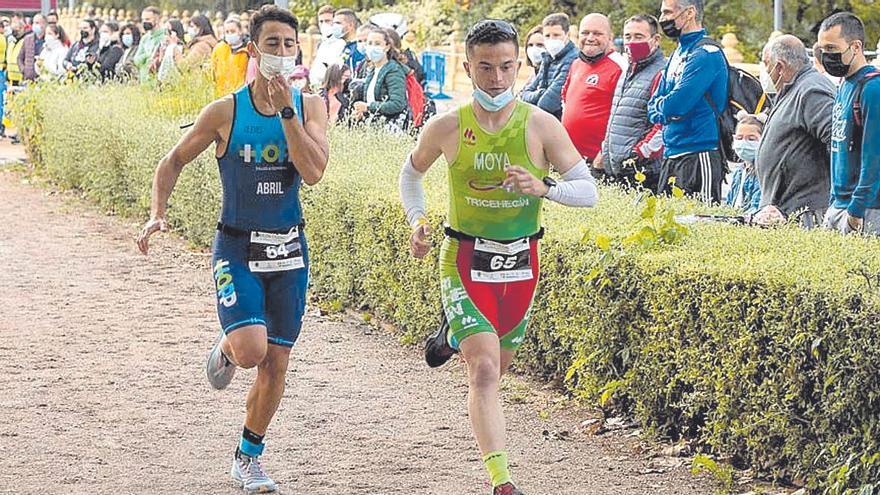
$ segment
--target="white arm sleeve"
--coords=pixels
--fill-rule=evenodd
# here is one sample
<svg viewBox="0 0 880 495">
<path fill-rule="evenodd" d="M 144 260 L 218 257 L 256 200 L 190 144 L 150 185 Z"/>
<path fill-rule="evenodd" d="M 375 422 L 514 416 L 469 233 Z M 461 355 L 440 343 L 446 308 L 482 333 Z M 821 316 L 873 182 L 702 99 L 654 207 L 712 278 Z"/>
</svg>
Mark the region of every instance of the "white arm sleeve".
<svg viewBox="0 0 880 495">
<path fill-rule="evenodd" d="M 399 187 L 400 195 L 405 212 L 407 220 L 410 226 L 414 227 L 420 222 L 418 221 L 426 216 L 426 211 L 424 192 L 422 182 L 425 174 L 415 169 L 412 164 L 411 160 L 411 156 L 408 155 L 400 174 L 399 179 Z"/>
<path fill-rule="evenodd" d="M 594 207 L 598 200 L 598 189 L 585 161 L 581 160 L 568 171 L 561 176 L 563 180 L 551 187 L 545 197 L 550 200 L 567 206 L 576 207 Z"/>
</svg>

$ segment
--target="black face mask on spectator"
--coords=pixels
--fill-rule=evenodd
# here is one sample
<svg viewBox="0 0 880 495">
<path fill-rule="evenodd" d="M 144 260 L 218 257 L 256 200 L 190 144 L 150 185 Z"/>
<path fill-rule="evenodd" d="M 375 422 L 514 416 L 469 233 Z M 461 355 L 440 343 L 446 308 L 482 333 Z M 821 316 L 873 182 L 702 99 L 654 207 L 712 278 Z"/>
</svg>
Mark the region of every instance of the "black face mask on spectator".
<svg viewBox="0 0 880 495">
<path fill-rule="evenodd" d="M 89 32 L 85 30 L 80 31 L 81 39 L 82 40 L 84 41 L 89 38 Z"/>
<path fill-rule="evenodd" d="M 822 65 L 829 75 L 836 77 L 844 77 L 848 74 L 854 54 L 849 64 L 845 64 L 843 61 L 843 55 L 851 50 L 851 45 L 846 51 L 837 53 L 821 52 L 821 61 Z"/>
<path fill-rule="evenodd" d="M 142 24 L 144 31 L 150 31 L 152 30 L 154 26 L 152 22 L 143 22 Z"/>
</svg>

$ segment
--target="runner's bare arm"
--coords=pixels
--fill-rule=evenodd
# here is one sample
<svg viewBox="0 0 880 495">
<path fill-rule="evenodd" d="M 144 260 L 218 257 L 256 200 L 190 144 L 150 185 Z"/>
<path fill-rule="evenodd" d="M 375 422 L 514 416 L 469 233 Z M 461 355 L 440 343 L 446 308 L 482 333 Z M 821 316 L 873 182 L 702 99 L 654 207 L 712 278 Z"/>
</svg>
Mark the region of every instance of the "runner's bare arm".
<svg viewBox="0 0 880 495">
<path fill-rule="evenodd" d="M 148 253 L 150 236 L 157 231 L 167 231 L 165 216 L 168 200 L 184 166 L 193 160 L 214 142 L 220 143 L 224 138 L 220 133 L 224 123 L 231 118 L 232 108 L 232 100 L 227 98 L 212 102 L 203 109 L 192 128 L 184 134 L 168 154 L 160 160 L 153 177 L 150 218 L 143 228 L 137 239 L 138 246 L 143 255 Z"/>
<path fill-rule="evenodd" d="M 564 205 L 576 207 L 593 207 L 598 200 L 598 189 L 586 163 L 573 144 L 566 130 L 556 118 L 545 112 L 535 112 L 533 122 L 537 130 L 542 148 L 542 154 L 546 161 L 559 171 L 563 180 L 551 187 L 539 180 L 520 167 L 510 167 L 505 185 L 510 185 L 527 194 L 544 197 L 550 200 Z"/>
<path fill-rule="evenodd" d="M 548 163 L 561 174 L 564 174 L 581 161 L 583 158 L 577 150 L 567 132 L 560 122 L 553 116 L 545 112 L 536 112 L 535 116 L 541 133 L 541 141 L 543 149 L 543 155 Z"/>
<path fill-rule="evenodd" d="M 220 133 L 222 123 L 231 116 L 229 104 L 231 100 L 216 100 L 204 108 L 193 125 L 180 139 L 167 155 L 160 160 L 154 175 L 152 190 L 151 218 L 164 218 L 168 200 L 184 166 L 192 161 L 212 144 L 223 139 Z"/>
<path fill-rule="evenodd" d="M 329 145 L 326 132 L 328 119 L 327 112 L 321 97 L 314 95 L 303 95 L 303 104 L 304 116 L 302 124 L 297 118 L 289 119 L 281 119 L 290 155 L 295 167 L 307 185 L 316 185 L 321 179 L 326 169 L 329 159 Z"/>
<path fill-rule="evenodd" d="M 457 137 L 455 133 L 458 125 L 457 114 L 454 112 L 449 112 L 435 117 L 429 120 L 422 131 L 417 142 L 416 146 L 410 155 L 413 167 L 418 171 L 422 173 L 427 172 L 430 168 L 443 153 L 444 151 L 443 147 L 444 141 L 448 140 L 450 135 Z"/>
</svg>

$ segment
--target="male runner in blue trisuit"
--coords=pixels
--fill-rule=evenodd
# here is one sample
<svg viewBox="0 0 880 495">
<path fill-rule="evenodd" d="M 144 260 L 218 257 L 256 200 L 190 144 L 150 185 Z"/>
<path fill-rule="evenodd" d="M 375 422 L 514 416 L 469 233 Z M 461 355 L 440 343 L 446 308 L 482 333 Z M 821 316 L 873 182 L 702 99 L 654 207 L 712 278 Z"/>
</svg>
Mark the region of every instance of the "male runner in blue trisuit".
<svg viewBox="0 0 880 495">
<path fill-rule="evenodd" d="M 223 191 L 223 204 L 213 248 L 212 264 L 217 294 L 217 308 L 223 332 L 208 357 L 207 374 L 212 387 L 223 390 L 230 382 L 237 367 L 258 369 L 257 377 L 248 395 L 243 434 L 235 453 L 231 474 L 246 492 L 270 492 L 276 489 L 275 483 L 264 471 L 259 460 L 263 450 L 263 438 L 282 397 L 290 351 L 299 334 L 305 306 L 309 264 L 299 193 L 301 181 L 313 186 L 321 179 L 328 162 L 329 146 L 326 136 L 327 114 L 322 99 L 291 90 L 285 80 L 296 65 L 298 46 L 298 20 L 289 11 L 267 4 L 252 19 L 252 38 L 247 51 L 258 62 L 260 74 L 251 84 L 206 106 L 193 127 L 158 164 L 153 183 L 151 216 L 137 240 L 140 250 L 146 255 L 150 234 L 168 229 L 165 217 L 167 203 L 182 168 L 215 142 Z"/>
</svg>

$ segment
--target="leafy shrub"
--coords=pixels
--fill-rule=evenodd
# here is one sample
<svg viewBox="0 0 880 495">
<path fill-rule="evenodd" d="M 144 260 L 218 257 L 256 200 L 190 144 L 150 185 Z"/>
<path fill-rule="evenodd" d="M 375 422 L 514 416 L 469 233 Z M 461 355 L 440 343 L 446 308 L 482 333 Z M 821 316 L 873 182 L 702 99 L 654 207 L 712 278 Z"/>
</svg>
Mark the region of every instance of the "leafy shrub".
<svg viewBox="0 0 880 495">
<path fill-rule="evenodd" d="M 783 480 L 801 480 L 826 494 L 874 493 L 880 465 L 880 241 L 794 228 L 763 230 L 717 225 L 695 226 L 690 233 L 663 243 L 631 242 L 610 258 L 602 255 L 652 221 L 659 233 L 677 229 L 662 217 L 683 203 L 672 198 L 636 207 L 635 196 L 603 188 L 600 206 L 588 212 L 547 204 L 545 217 L 548 235 L 542 245 L 543 274 L 530 330 L 517 366 L 563 381 L 572 394 L 632 413 L 651 432 L 661 437 L 698 439 L 705 452 Z M 314 294 L 325 300 L 366 310 L 397 324 L 403 342 L 417 342 L 434 328 L 439 312 L 436 258 L 418 262 L 408 255 L 407 231 L 396 190 L 397 171 L 412 143 L 408 138 L 358 130 L 332 130 L 332 159 L 324 182 L 303 192 L 313 261 Z M 74 87 L 35 89 L 15 100 L 15 117 L 25 131 L 37 172 L 79 191 L 106 208 L 143 218 L 148 212 L 150 180 L 155 164 L 180 136 L 181 117 L 154 112 L 157 95 L 136 87 Z M 185 169 L 168 209 L 172 226 L 200 246 L 210 243 L 219 202 L 217 167 L 210 150 Z M 444 166 L 438 163 L 426 178 L 431 222 L 437 239 L 446 201 Z M 644 206 L 655 211 L 643 218 Z"/>
</svg>

